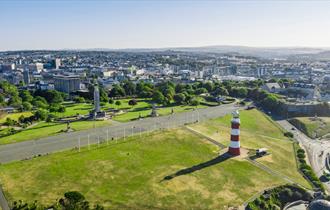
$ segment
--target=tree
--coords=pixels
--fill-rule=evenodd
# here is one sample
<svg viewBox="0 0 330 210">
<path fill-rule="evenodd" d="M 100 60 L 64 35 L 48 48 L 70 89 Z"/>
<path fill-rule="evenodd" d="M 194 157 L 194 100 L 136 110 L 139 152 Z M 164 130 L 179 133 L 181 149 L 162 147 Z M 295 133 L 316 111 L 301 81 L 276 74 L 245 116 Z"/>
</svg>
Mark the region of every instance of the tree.
<svg viewBox="0 0 330 210">
<path fill-rule="evenodd" d="M 203 86 L 206 90 L 207 88 L 207 90 L 209 93 L 213 91 L 214 87 L 214 84 L 210 82 L 206 82 L 208 83 L 204 83 Z"/>
<path fill-rule="evenodd" d="M 78 103 L 85 103 L 85 98 L 78 96 L 77 95 L 74 99 L 75 102 Z"/>
<path fill-rule="evenodd" d="M 19 95 L 18 90 L 16 86 L 11 84 L 7 81 L 1 81 L 0 84 L 0 90 L 1 88 L 3 92 L 6 97 L 12 97 L 16 96 L 18 97 Z"/>
<path fill-rule="evenodd" d="M 48 106 L 49 105 L 41 101 L 37 100 L 38 101 L 34 101 L 33 104 L 38 108 L 47 109 Z"/>
<path fill-rule="evenodd" d="M 132 99 L 128 101 L 128 103 L 130 106 L 134 106 L 137 105 L 137 101 L 134 99 Z"/>
<path fill-rule="evenodd" d="M 201 103 L 200 102 L 197 98 L 194 98 L 190 100 L 190 105 L 193 106 L 197 106 Z"/>
<path fill-rule="evenodd" d="M 6 117 L 6 122 L 5 120 L 4 125 L 9 126 L 13 126 L 15 123 L 15 121 L 8 117 L 7 119 Z"/>
<path fill-rule="evenodd" d="M 164 95 L 159 91 L 158 90 L 154 92 L 152 99 L 155 103 L 162 104 L 164 103 L 165 99 Z"/>
<path fill-rule="evenodd" d="M 5 98 L 1 93 L 0 95 L 0 104 L 4 104 L 5 102 Z"/>
<path fill-rule="evenodd" d="M 26 101 L 22 103 L 23 108 L 25 111 L 29 111 L 33 108 L 32 107 L 31 103 L 30 103 Z"/>
<path fill-rule="evenodd" d="M 267 110 L 271 111 L 275 111 L 278 107 L 278 100 L 276 96 L 272 94 L 269 94 L 268 96 L 261 101 L 261 103 L 264 107 Z"/>
<path fill-rule="evenodd" d="M 18 122 L 20 123 L 24 123 L 25 119 L 24 115 L 20 115 L 19 119 L 18 117 Z"/>
<path fill-rule="evenodd" d="M 105 88 L 101 87 L 99 88 L 100 96 L 100 101 L 103 102 L 108 102 L 109 99 L 107 90 Z"/>
<path fill-rule="evenodd" d="M 48 114 L 48 112 L 46 110 L 42 109 L 38 109 L 34 114 L 35 118 L 38 120 L 45 120 L 47 118 Z"/>
<path fill-rule="evenodd" d="M 14 96 L 11 96 L 8 103 L 10 103 L 8 104 L 14 107 L 21 107 L 22 101 L 20 97 L 16 95 L 12 95 Z"/>
<path fill-rule="evenodd" d="M 171 101 L 175 93 L 175 88 L 174 90 L 175 85 L 171 82 L 165 82 L 167 83 L 162 83 L 158 88 L 161 93 L 167 98 Z"/>
<path fill-rule="evenodd" d="M 243 98 L 247 97 L 248 92 L 247 88 L 243 87 L 234 87 L 236 88 L 231 88 L 230 94 L 234 97 L 238 97 Z"/>
<path fill-rule="evenodd" d="M 115 103 L 115 105 L 119 107 L 121 105 L 121 101 L 117 100 Z"/>
<path fill-rule="evenodd" d="M 67 192 L 64 194 L 64 198 L 60 199 L 59 202 L 62 207 L 63 210 L 86 210 L 90 209 L 89 206 L 89 202 L 85 200 L 85 197 L 80 193 L 76 191 L 70 191 L 72 192 Z"/>
<path fill-rule="evenodd" d="M 154 84 L 141 82 L 136 85 L 136 93 L 138 96 L 139 97 L 144 98 L 148 98 L 152 97 L 153 93 L 153 88 L 155 87 L 152 85 Z"/>
<path fill-rule="evenodd" d="M 52 90 L 39 90 L 35 91 L 34 95 L 37 96 L 43 97 L 47 102 L 48 103 L 59 103 L 63 102 L 63 97 L 62 93 L 58 92 L 60 91 Z"/>
<path fill-rule="evenodd" d="M 66 110 L 65 106 L 60 106 L 58 110 L 59 112 L 64 113 Z"/>
<path fill-rule="evenodd" d="M 38 108 L 41 108 L 46 109 L 48 107 L 48 103 L 47 103 L 46 99 L 40 96 L 38 96 L 34 98 L 32 104 Z"/>
<path fill-rule="evenodd" d="M 33 97 L 29 91 L 27 90 L 22 90 L 19 94 L 19 95 L 21 98 L 23 102 L 32 102 L 33 98 Z"/>
<path fill-rule="evenodd" d="M 181 93 L 185 91 L 185 85 L 180 83 L 176 85 L 175 90 L 176 93 Z"/>
<path fill-rule="evenodd" d="M 21 200 L 13 202 L 12 210 L 40 210 L 44 209 L 65 210 L 105 210 L 103 209 L 105 208 L 98 204 L 93 207 L 89 207 L 89 203 L 81 193 L 76 191 L 71 191 L 65 193 L 63 198 L 58 199 L 58 201 L 50 206 L 44 206 L 40 205 L 37 201 L 35 201 L 31 204 L 27 203 L 25 203 Z"/>
<path fill-rule="evenodd" d="M 186 96 L 182 93 L 178 93 L 180 94 L 175 94 L 173 98 L 176 103 L 179 104 L 184 104 L 186 99 Z"/>
<path fill-rule="evenodd" d="M 112 97 L 121 97 L 126 95 L 125 90 L 119 85 L 115 84 L 111 90 L 110 91 L 109 96 Z"/>
<path fill-rule="evenodd" d="M 208 92 L 206 88 L 198 88 L 197 90 L 196 88 L 195 94 L 199 95 L 205 93 L 207 93 Z"/>
<path fill-rule="evenodd" d="M 61 104 L 51 104 L 48 109 L 50 112 L 58 112 L 60 105 Z"/>
<path fill-rule="evenodd" d="M 53 121 L 54 117 L 55 116 L 53 116 L 50 114 L 49 114 L 46 119 L 46 122 L 49 123 Z"/>
<path fill-rule="evenodd" d="M 114 104 L 114 101 L 111 97 L 109 100 L 109 104 Z"/>
<path fill-rule="evenodd" d="M 216 96 L 220 95 L 225 96 L 229 95 L 229 94 L 226 88 L 222 87 L 217 87 L 212 93 L 212 95 Z"/>
<path fill-rule="evenodd" d="M 136 85 L 132 82 L 127 80 L 125 81 L 124 82 L 122 86 L 125 91 L 126 95 L 130 96 L 134 95 L 136 90 Z"/>
</svg>

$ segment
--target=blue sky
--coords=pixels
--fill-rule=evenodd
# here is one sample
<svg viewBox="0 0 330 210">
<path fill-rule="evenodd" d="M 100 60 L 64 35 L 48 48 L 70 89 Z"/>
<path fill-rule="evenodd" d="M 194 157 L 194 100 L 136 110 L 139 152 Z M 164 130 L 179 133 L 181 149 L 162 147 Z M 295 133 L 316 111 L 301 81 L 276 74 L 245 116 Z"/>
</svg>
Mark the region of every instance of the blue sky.
<svg viewBox="0 0 330 210">
<path fill-rule="evenodd" d="M 330 1 L 219 1 L 208 1 L 170 0 L 166 1 L 156 0 L 118 0 L 114 1 L 108 0 L 80 0 L 34 0 L 0 0 L 0 50 L 33 49 L 96 48 L 144 48 L 201 46 L 210 45 L 225 45 L 268 46 L 272 47 L 293 46 L 330 47 Z"/>
</svg>

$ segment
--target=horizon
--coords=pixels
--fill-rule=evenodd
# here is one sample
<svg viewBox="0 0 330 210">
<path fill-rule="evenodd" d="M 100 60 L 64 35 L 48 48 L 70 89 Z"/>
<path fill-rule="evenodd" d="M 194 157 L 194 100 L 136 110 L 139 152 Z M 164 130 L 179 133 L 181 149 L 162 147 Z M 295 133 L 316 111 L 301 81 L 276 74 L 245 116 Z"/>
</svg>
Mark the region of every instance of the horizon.
<svg viewBox="0 0 330 210">
<path fill-rule="evenodd" d="M 147 48 L 147 47 L 118 48 L 73 48 L 51 49 L 22 49 L 4 50 L 0 50 L 0 52 L 5 52 L 26 51 L 115 51 L 144 50 L 159 50 L 161 51 L 170 50 L 191 49 L 205 48 L 220 47 L 245 48 L 265 50 L 288 49 L 308 49 L 313 50 L 311 49 L 327 51 L 330 50 L 330 46 L 321 47 L 305 46 L 257 46 L 235 45 L 206 45 L 204 46 L 193 46 L 171 47 L 151 47 Z"/>
<path fill-rule="evenodd" d="M 74 50 L 107 49 L 115 50 L 144 49 L 189 48 L 223 46 L 261 48 L 330 48 L 330 29 L 327 25 L 330 15 L 327 10 L 330 2 L 318 1 L 312 2 L 306 1 L 302 2 L 252 1 L 162 1 L 154 2 L 145 0 L 135 1 L 126 0 L 122 1 L 85 1 L 81 0 L 67 1 L 14 1 L 0 1 L 0 23 L 5 30 L 0 34 L 0 51 L 43 50 Z"/>
</svg>

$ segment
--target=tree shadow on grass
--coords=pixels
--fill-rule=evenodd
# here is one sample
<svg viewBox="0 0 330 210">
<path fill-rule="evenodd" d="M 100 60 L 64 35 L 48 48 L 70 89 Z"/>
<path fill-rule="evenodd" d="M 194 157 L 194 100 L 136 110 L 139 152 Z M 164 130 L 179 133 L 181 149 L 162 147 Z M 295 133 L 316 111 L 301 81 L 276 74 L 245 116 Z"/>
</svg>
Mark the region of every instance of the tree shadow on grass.
<svg viewBox="0 0 330 210">
<path fill-rule="evenodd" d="M 196 171 L 201 170 L 208 167 L 212 166 L 225 161 L 229 159 L 233 156 L 226 152 L 215 158 L 210 160 L 188 168 L 182 169 L 171 175 L 165 176 L 162 181 L 167 181 L 172 179 L 176 177 L 192 173 Z"/>
<path fill-rule="evenodd" d="M 138 108 L 134 108 L 130 111 L 132 112 L 136 112 L 150 110 L 151 112 L 151 107 L 136 107 Z"/>
<path fill-rule="evenodd" d="M 75 108 L 72 110 L 91 110 L 93 108 L 91 107 L 82 107 L 84 108 L 80 107 L 82 108 Z"/>
<path fill-rule="evenodd" d="M 64 124 L 66 123 L 56 123 L 54 124 L 50 124 L 44 125 L 40 127 L 34 127 L 28 128 L 24 130 L 21 131 L 35 130 L 42 128 L 52 127 L 55 126 Z"/>
</svg>

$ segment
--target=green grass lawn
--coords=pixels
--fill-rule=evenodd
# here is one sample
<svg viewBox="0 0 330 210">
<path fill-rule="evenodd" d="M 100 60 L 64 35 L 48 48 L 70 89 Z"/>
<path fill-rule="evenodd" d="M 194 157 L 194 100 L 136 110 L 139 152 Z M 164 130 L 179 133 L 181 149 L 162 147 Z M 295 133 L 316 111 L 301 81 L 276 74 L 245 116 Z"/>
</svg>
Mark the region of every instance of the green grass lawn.
<svg viewBox="0 0 330 210">
<path fill-rule="evenodd" d="M 127 112 L 123 114 L 117 115 L 113 117 L 114 120 L 122 122 L 125 122 L 133 120 L 138 119 L 141 114 L 141 117 L 149 117 L 151 113 L 151 108 L 147 108 L 143 109 L 139 108 L 134 108 L 132 109 L 131 109 Z M 181 105 L 183 106 L 177 105 L 176 106 L 172 106 L 166 107 L 157 108 L 157 112 L 160 116 L 167 115 L 171 114 L 173 108 L 174 113 L 189 111 L 195 108 L 204 108 L 208 106 L 200 105 L 196 107 L 197 106 Z"/>
<path fill-rule="evenodd" d="M 0 119 L 0 124 L 5 122 L 7 118 L 9 118 L 13 120 L 18 121 L 19 117 L 23 115 L 24 117 L 28 117 L 33 115 L 32 112 L 19 112 L 21 113 L 16 113 L 4 114 Z"/>
<path fill-rule="evenodd" d="M 62 152 L 29 160 L 0 165 L 0 180 L 6 194 L 10 201 L 21 200 L 33 202 L 35 199 L 44 204 L 50 204 L 63 195 L 64 192 L 75 190 L 82 192 L 92 204 L 99 203 L 110 209 L 227 209 L 228 205 L 236 206 L 240 205 L 252 195 L 267 188 L 282 184 L 285 182 L 265 172 L 243 159 L 233 158 L 169 180 L 163 180 L 167 176 L 173 174 L 180 170 L 188 168 L 210 160 L 218 156 L 217 148 L 204 140 L 188 131 L 180 129 L 152 133 L 150 136 L 132 137 L 117 142 L 111 142 L 109 146 L 104 145 L 99 148 L 95 147 L 89 151 L 85 147 L 82 152 L 72 151 Z"/>
<path fill-rule="evenodd" d="M 23 141 L 39 139 L 40 138 L 58 134 L 60 134 L 63 129 L 64 131 L 67 127 L 66 123 L 51 123 L 41 122 L 37 124 L 37 125 L 17 133 L 12 135 L 0 138 L 0 145 L 2 144 L 6 144 L 19 142 Z M 81 121 L 77 122 L 72 122 L 71 124 L 71 128 L 75 131 L 87 129 L 95 127 L 94 126 L 94 122 L 96 127 L 97 127 L 109 125 L 112 123 L 109 121 Z"/>
<path fill-rule="evenodd" d="M 88 114 L 93 108 L 93 104 L 83 103 L 71 103 L 69 104 L 67 103 L 63 106 L 66 108 L 64 113 L 52 113 L 56 115 L 55 116 L 63 118 L 64 117 L 68 117 L 78 115 L 76 114 L 84 115 Z"/>
<path fill-rule="evenodd" d="M 113 117 L 113 121 L 114 120 L 121 122 L 126 122 L 137 119 L 141 116 L 142 117 L 149 117 L 151 113 L 152 103 L 151 99 L 137 99 L 137 105 L 133 106 L 129 105 L 128 103 L 130 99 L 120 99 L 121 105 L 117 106 L 118 105 L 106 103 L 102 108 L 105 111 L 110 108 L 115 109 L 120 109 L 124 111 L 124 112 Z M 76 104 L 69 104 L 65 104 L 66 110 L 64 113 L 53 113 L 59 117 L 67 117 L 74 116 L 78 114 L 85 115 L 89 113 L 93 109 L 93 105 L 84 103 Z M 180 112 L 188 111 L 194 108 L 203 108 L 208 107 L 204 105 L 194 106 L 190 106 L 188 105 L 184 106 L 172 105 L 174 106 L 162 107 L 158 108 L 159 115 L 167 115 L 171 114 L 172 108 L 175 113 Z"/>
<path fill-rule="evenodd" d="M 54 113 L 56 116 L 61 117 L 65 117 L 76 116 L 77 114 L 84 115 L 88 114 L 94 107 L 94 105 L 90 103 L 63 103 L 66 108 L 66 109 L 64 113 Z M 105 111 L 110 108 L 119 109 L 126 109 L 130 110 L 133 109 L 137 110 L 140 109 L 151 108 L 151 100 L 149 99 L 136 99 L 138 103 L 138 104 L 134 106 L 130 106 L 127 102 L 131 99 L 120 99 L 121 105 L 117 106 L 118 105 L 106 103 L 102 108 Z"/>
<path fill-rule="evenodd" d="M 268 148 L 271 155 L 270 155 L 257 159 L 258 161 L 279 172 L 289 177 L 304 186 L 310 188 L 309 184 L 301 175 L 298 171 L 295 159 L 293 144 L 293 142 L 286 138 L 278 127 L 260 111 L 255 109 L 247 111 L 245 110 L 240 112 L 241 126 L 241 133 L 240 138 L 241 146 L 248 149 Z M 230 127 L 231 115 L 226 115 L 225 117 L 219 118 L 190 126 L 196 130 L 228 146 L 230 142 Z"/>
<path fill-rule="evenodd" d="M 136 104 L 138 105 L 132 106 L 128 105 L 128 101 L 131 99 L 121 99 L 121 104 L 122 105 L 118 106 L 114 104 L 107 104 L 104 109 L 109 108 L 122 109 L 126 109 L 125 113 L 114 116 L 113 119 L 114 120 L 122 122 L 126 122 L 137 119 L 140 117 L 138 116 L 145 117 L 149 117 L 151 113 L 152 104 L 152 100 L 150 99 L 136 99 L 138 103 Z M 174 113 L 182 112 L 191 110 L 194 108 L 203 108 L 208 107 L 203 105 L 195 106 L 188 106 L 190 105 L 182 106 L 174 105 L 172 106 L 156 108 L 159 115 L 167 115 L 171 114 L 173 108 Z"/>
<path fill-rule="evenodd" d="M 311 138 L 316 138 L 321 137 L 325 135 L 330 133 L 330 117 L 319 117 L 315 119 L 314 117 L 299 117 L 295 118 L 288 120 L 294 125 L 308 136 Z"/>
</svg>

